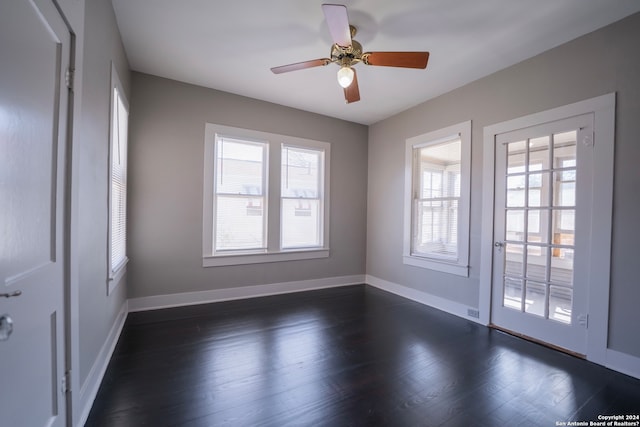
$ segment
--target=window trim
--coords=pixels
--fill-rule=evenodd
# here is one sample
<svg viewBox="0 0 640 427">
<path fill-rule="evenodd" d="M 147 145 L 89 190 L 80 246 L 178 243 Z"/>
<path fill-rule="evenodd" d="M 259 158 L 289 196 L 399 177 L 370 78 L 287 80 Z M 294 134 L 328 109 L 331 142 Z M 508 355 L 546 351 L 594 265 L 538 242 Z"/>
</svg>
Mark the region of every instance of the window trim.
<svg viewBox="0 0 640 427">
<path fill-rule="evenodd" d="M 129 260 L 125 250 L 125 256 L 123 260 L 116 265 L 112 265 L 112 240 L 113 236 L 112 221 L 113 217 L 112 212 L 113 201 L 112 174 L 112 167 L 114 140 L 115 135 L 113 130 L 114 124 L 114 117 L 113 113 L 115 105 L 117 101 L 114 92 L 117 91 L 120 99 L 124 105 L 127 112 L 127 117 L 129 114 L 130 106 L 114 63 L 112 61 L 111 66 L 110 103 L 109 120 L 108 186 L 108 220 L 107 259 L 107 295 L 110 295 L 120 283 L 126 272 L 126 267 Z M 128 166 L 128 137 L 125 146 L 125 189 L 127 186 L 126 169 Z M 126 204 L 125 207 L 125 225 L 127 220 L 126 215 Z M 128 135 L 128 118 L 127 120 L 127 137 Z M 125 230 L 125 242 L 126 240 L 126 228 Z"/>
<path fill-rule="evenodd" d="M 467 121 L 434 131 L 408 138 L 405 147 L 405 180 L 404 205 L 403 264 L 466 277 L 469 277 L 469 237 L 470 203 L 471 163 L 471 121 Z M 460 184 L 460 194 L 458 210 L 458 255 L 456 259 L 444 257 L 420 255 L 412 253 L 413 193 L 414 178 L 416 173 L 414 162 L 414 149 L 446 142 L 459 137 L 461 141 Z"/>
<path fill-rule="evenodd" d="M 323 258 L 329 257 L 330 209 L 330 144 L 326 142 L 221 125 L 206 122 L 204 144 L 202 255 L 204 267 L 213 267 Z M 213 244 L 214 228 L 214 212 L 215 145 L 216 135 L 223 135 L 241 140 L 259 141 L 268 144 L 267 164 L 267 186 L 265 190 L 266 210 L 268 212 L 266 232 L 267 238 L 267 249 L 258 251 L 229 251 L 215 253 Z M 281 154 L 283 145 L 324 151 L 324 169 L 322 187 L 324 199 L 322 212 L 323 218 L 321 237 L 322 245 L 318 247 L 283 249 L 281 247 Z"/>
</svg>

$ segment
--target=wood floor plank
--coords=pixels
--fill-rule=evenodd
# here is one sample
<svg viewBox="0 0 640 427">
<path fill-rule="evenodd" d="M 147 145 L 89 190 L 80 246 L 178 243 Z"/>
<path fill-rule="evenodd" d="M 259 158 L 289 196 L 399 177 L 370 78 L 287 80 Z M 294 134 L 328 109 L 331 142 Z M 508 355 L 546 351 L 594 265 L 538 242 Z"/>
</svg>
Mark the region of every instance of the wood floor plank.
<svg viewBox="0 0 640 427">
<path fill-rule="evenodd" d="M 597 416 L 640 413 L 640 381 L 573 357 L 461 319 L 365 285 L 129 314 L 86 425 L 91 427 L 168 426 L 501 426 L 506 425 L 555 426 L 556 422 L 597 420 Z"/>
</svg>

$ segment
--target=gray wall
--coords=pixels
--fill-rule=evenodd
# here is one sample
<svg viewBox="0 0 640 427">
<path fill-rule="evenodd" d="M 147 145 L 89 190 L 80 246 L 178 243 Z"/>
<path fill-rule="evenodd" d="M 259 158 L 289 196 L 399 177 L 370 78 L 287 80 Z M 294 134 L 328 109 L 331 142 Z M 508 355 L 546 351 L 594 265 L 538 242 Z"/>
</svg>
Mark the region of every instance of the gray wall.
<svg viewBox="0 0 640 427">
<path fill-rule="evenodd" d="M 365 274 L 367 159 L 367 127 L 252 99 L 143 74 L 133 73 L 130 129 L 129 176 L 129 240 L 128 252 L 131 260 L 128 268 L 129 297 L 140 297 L 342 276 Z M 206 122 L 331 142 L 330 258 L 325 259 L 207 268 L 202 268 L 202 206 L 204 131 Z"/>
<path fill-rule="evenodd" d="M 368 222 L 367 241 L 367 274 L 473 307 L 478 307 L 479 289 L 482 188 L 482 161 L 483 127 L 500 122 L 612 92 L 617 92 L 616 125 L 614 211 L 609 347 L 615 350 L 640 357 L 640 343 L 635 326 L 640 324 L 640 311 L 637 306 L 640 296 L 640 289 L 636 267 L 639 252 L 640 232 L 637 221 L 640 204 L 640 176 L 638 164 L 640 157 L 640 57 L 637 50 L 640 37 L 640 13 L 446 94 L 371 126 L 369 136 Z M 402 265 L 404 139 L 472 119 L 472 188 L 470 246 L 470 277 L 466 279 Z"/>
<path fill-rule="evenodd" d="M 78 186 L 76 227 L 78 242 L 78 304 L 80 385 L 84 383 L 126 298 L 126 283 L 121 283 L 111 295 L 107 296 L 107 281 L 108 185 L 110 110 L 111 60 L 115 63 L 121 81 L 129 98 L 130 77 L 129 66 L 121 41 L 110 0 L 93 0 L 85 2 L 85 24 L 81 92 L 81 115 L 75 118 L 79 131 L 74 142 L 74 155 L 79 156 L 74 163 L 79 169 L 73 174 Z"/>
</svg>

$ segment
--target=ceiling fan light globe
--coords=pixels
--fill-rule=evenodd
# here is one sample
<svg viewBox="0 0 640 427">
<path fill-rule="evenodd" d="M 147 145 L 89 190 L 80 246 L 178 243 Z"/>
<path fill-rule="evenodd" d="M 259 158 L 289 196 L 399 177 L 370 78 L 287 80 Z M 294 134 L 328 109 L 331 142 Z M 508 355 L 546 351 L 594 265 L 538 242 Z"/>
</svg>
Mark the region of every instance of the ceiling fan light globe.
<svg viewBox="0 0 640 427">
<path fill-rule="evenodd" d="M 337 74 L 338 83 L 341 87 L 346 88 L 350 86 L 353 81 L 354 77 L 354 70 L 348 66 L 344 66 L 340 68 Z"/>
</svg>

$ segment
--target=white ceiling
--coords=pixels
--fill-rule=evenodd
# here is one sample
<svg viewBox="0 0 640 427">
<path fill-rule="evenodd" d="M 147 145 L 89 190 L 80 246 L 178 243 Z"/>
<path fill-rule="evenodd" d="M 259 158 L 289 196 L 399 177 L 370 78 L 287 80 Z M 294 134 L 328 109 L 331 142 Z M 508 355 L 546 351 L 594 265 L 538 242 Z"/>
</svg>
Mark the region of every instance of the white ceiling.
<svg viewBox="0 0 640 427">
<path fill-rule="evenodd" d="M 347 6 L 350 22 L 359 29 L 355 39 L 362 43 L 365 51 L 430 51 L 428 69 L 422 70 L 356 65 L 362 101 L 347 105 L 335 78 L 338 68 L 335 64 L 277 75 L 271 74 L 271 67 L 330 56 L 331 38 L 325 23 L 320 0 L 112 0 L 128 59 L 133 70 L 216 89 L 364 124 L 371 124 L 444 93 L 604 26 L 640 10 L 639 0 L 333 0 Z"/>
</svg>

